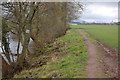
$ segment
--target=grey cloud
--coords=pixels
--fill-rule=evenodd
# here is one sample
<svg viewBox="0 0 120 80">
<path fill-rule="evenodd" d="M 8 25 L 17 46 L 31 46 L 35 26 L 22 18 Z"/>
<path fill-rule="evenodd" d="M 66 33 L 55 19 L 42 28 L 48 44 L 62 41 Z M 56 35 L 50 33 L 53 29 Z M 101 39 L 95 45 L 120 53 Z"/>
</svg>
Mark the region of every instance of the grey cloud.
<svg viewBox="0 0 120 80">
<path fill-rule="evenodd" d="M 114 15 L 119 14 L 118 13 L 117 9 L 118 7 L 118 3 L 116 2 L 83 2 L 81 3 L 85 6 L 86 10 L 84 10 L 84 13 L 80 16 L 82 17 L 77 20 L 87 20 L 85 21 L 89 20 L 97 22 L 110 22 L 118 18 L 117 17 L 117 16 Z M 114 13 L 112 10 L 112 13 L 108 13 L 108 15 L 110 15 L 110 16 L 104 16 L 103 14 L 96 14 L 98 13 L 94 14 L 95 11 L 97 11 L 97 9 L 96 6 L 97 7 L 100 9 L 101 7 L 105 7 L 107 11 L 107 7 L 110 12 L 111 12 L 110 9 L 114 10 Z M 96 9 L 96 10 L 91 10 L 94 9 L 95 8 L 96 8 Z M 98 12 L 103 13 L 105 12 L 100 12 L 100 11 Z M 111 15 L 113 15 L 112 17 Z"/>
</svg>

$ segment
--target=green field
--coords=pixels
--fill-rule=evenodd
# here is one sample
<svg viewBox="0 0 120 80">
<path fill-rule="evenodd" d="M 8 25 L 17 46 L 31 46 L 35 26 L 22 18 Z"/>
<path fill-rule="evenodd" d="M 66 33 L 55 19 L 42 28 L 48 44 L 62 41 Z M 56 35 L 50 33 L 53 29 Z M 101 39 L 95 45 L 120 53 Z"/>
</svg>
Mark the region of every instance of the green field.
<svg viewBox="0 0 120 80">
<path fill-rule="evenodd" d="M 94 37 L 100 41 L 108 45 L 113 47 L 114 48 L 118 49 L 118 26 L 116 25 L 72 25 L 71 28 L 78 28 L 83 29 L 88 32 Z"/>
</svg>

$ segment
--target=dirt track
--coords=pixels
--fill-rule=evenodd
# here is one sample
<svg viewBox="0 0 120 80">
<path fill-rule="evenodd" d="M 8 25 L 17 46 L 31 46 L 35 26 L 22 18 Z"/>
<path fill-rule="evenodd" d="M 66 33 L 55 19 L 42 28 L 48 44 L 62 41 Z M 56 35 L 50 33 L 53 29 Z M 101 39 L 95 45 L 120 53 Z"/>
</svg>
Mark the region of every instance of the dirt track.
<svg viewBox="0 0 120 80">
<path fill-rule="evenodd" d="M 97 45 L 90 41 L 90 39 L 83 33 L 85 33 L 84 30 L 78 29 L 78 31 L 82 36 L 84 39 L 86 46 L 87 44 L 89 56 L 88 65 L 86 68 L 86 69 L 88 72 L 88 78 L 110 78 L 117 77 L 117 70 L 118 72 L 117 68 L 118 70 L 117 60 L 115 55 L 114 53 L 112 57 L 111 54 L 113 53 L 109 54 L 105 51 L 104 50 L 104 46 L 102 47 L 99 45 Z"/>
</svg>

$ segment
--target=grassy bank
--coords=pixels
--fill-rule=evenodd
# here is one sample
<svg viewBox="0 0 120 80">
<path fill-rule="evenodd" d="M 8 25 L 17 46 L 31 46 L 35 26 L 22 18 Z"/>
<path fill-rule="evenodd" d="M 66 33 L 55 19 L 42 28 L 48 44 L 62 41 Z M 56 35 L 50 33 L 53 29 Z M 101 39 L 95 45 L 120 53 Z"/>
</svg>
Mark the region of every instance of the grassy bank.
<svg viewBox="0 0 120 80">
<path fill-rule="evenodd" d="M 74 25 L 70 27 L 75 28 L 80 28 L 85 30 L 91 34 L 93 36 L 98 39 L 102 42 L 109 45 L 110 46 L 115 47 L 113 48 L 118 48 L 118 26 L 116 25 L 75 25 L 77 26 Z"/>
<path fill-rule="evenodd" d="M 87 77 L 87 70 L 86 72 L 85 67 L 87 64 L 88 57 L 87 48 L 84 43 L 83 39 L 80 35 L 76 30 L 77 29 L 70 29 L 72 30 L 68 31 L 66 35 L 57 39 L 54 43 L 50 44 L 52 46 L 46 48 L 47 52 L 52 52 L 51 57 L 51 58 L 47 63 L 47 64 L 40 67 L 35 67 L 31 69 L 27 70 L 23 70 L 22 72 L 17 75 L 13 76 L 16 78 L 27 78 L 25 77 L 30 78 L 54 78 L 52 77 L 61 78 L 71 78 L 69 77 L 78 78 L 83 78 Z M 36 57 L 35 61 L 38 58 L 40 57 Z"/>
</svg>

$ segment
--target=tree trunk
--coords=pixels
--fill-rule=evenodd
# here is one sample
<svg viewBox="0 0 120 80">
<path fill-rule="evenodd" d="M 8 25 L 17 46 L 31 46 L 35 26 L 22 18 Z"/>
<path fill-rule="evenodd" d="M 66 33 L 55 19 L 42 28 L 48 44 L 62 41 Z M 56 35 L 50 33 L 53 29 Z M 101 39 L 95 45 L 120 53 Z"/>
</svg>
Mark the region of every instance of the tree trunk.
<svg viewBox="0 0 120 80">
<path fill-rule="evenodd" d="M 24 36 L 24 40 L 23 49 L 21 54 L 19 58 L 18 59 L 18 65 L 21 67 L 25 66 L 24 65 L 24 63 L 27 51 L 30 39 L 30 38 L 29 34 L 25 33 Z"/>
</svg>

